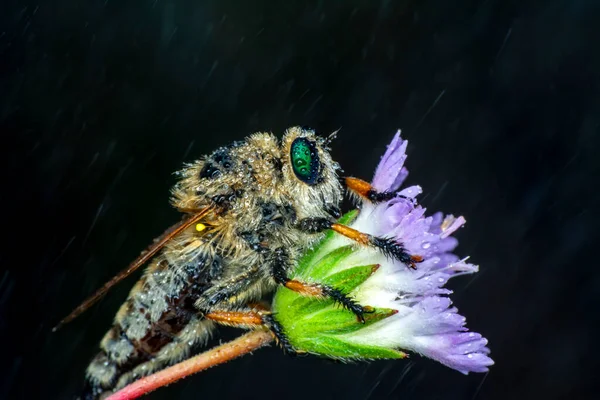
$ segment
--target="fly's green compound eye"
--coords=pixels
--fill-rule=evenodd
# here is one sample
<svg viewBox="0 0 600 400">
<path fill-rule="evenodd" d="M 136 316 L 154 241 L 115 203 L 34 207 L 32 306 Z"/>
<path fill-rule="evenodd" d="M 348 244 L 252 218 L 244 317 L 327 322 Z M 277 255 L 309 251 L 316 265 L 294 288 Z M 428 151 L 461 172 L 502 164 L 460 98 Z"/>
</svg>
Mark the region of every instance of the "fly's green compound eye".
<svg viewBox="0 0 600 400">
<path fill-rule="evenodd" d="M 319 173 L 320 165 L 315 143 L 305 138 L 296 138 L 292 144 L 290 153 L 292 168 L 297 178 L 306 183 L 311 185 L 316 183 Z"/>
</svg>

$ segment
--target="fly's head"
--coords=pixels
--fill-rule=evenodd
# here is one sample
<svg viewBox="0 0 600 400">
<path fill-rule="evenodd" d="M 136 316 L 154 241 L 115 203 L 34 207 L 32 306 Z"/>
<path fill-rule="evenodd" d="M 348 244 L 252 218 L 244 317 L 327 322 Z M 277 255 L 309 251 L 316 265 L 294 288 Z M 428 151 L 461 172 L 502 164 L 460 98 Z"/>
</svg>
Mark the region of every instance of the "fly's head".
<svg viewBox="0 0 600 400">
<path fill-rule="evenodd" d="M 315 134 L 313 130 L 297 127 L 292 127 L 285 132 L 281 146 L 281 165 L 283 188 L 300 218 L 306 217 L 327 216 L 330 209 L 337 209 L 342 197 L 342 188 L 337 175 L 338 165 L 332 158 L 327 147 L 327 140 Z"/>
</svg>

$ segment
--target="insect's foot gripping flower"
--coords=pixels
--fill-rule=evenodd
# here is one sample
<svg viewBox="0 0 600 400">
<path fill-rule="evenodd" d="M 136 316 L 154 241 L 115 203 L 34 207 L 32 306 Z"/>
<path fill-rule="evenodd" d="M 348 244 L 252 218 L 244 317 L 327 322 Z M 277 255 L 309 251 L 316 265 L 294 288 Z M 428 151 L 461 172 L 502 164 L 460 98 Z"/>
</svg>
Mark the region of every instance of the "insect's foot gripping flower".
<svg viewBox="0 0 600 400">
<path fill-rule="evenodd" d="M 477 333 L 469 332 L 465 326 L 466 319 L 457 313 L 448 296 L 452 291 L 443 287 L 449 279 L 455 276 L 477 272 L 478 268 L 450 252 L 457 246 L 457 240 L 450 235 L 465 223 L 464 217 L 443 216 L 440 212 L 430 216 L 413 200 L 421 191 L 420 187 L 414 186 L 402 190 L 390 200 L 377 204 L 363 202 L 360 212 L 354 211 L 344 216 L 340 222 L 374 236 L 392 239 L 401 244 L 406 252 L 419 261 L 416 269 L 410 269 L 410 263 L 403 263 L 374 248 L 356 245 L 348 239 L 330 232 L 323 240 L 302 258 L 293 274 L 294 279 L 324 284 L 337 289 L 348 295 L 370 312 L 364 314 L 364 324 L 351 312 L 328 300 L 308 298 L 284 288 L 278 290 L 273 303 L 273 310 L 291 344 L 299 351 L 340 359 L 404 358 L 406 354 L 402 350 L 420 353 L 462 373 L 485 372 L 493 362 L 488 356 L 487 340 Z M 398 132 L 378 165 L 372 184 L 378 192 L 397 191 L 409 172 L 404 167 L 407 142 L 402 140 Z"/>
</svg>

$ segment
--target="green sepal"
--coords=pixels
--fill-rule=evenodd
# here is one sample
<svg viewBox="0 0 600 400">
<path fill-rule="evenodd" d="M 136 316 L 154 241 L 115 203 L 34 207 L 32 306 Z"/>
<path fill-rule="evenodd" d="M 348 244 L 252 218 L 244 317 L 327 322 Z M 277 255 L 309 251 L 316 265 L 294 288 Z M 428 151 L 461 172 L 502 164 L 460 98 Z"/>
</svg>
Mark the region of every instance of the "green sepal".
<svg viewBox="0 0 600 400">
<path fill-rule="evenodd" d="M 294 274 L 294 277 L 306 280 L 310 279 L 311 282 L 320 282 L 331 273 L 331 270 L 342 261 L 352 254 L 353 250 L 352 245 L 347 245 L 335 249 L 325 255 L 315 263 L 304 269 L 302 275 Z"/>
<path fill-rule="evenodd" d="M 327 299 L 317 299 L 303 296 L 284 287 L 282 287 L 277 290 L 272 307 L 274 312 L 278 314 L 278 320 L 284 318 L 289 320 L 289 324 L 293 324 L 294 318 L 304 318 L 304 316 L 315 313 L 325 308 L 333 305 L 333 300 Z"/>
<path fill-rule="evenodd" d="M 383 319 L 395 314 L 396 310 L 384 308 L 370 308 L 370 312 L 363 314 L 365 322 L 359 321 L 356 315 L 347 310 L 339 308 L 339 306 L 330 306 L 318 312 L 306 315 L 294 325 L 297 332 L 301 330 L 303 335 L 310 337 L 315 337 L 324 334 L 342 334 L 355 332 Z"/>
<path fill-rule="evenodd" d="M 349 293 L 368 279 L 379 268 L 379 264 L 371 264 L 373 265 L 359 266 L 346 269 L 323 278 L 321 282 L 326 285 L 333 287 L 345 293 Z"/>
<path fill-rule="evenodd" d="M 365 345 L 358 345 L 344 341 L 334 336 L 326 335 L 322 335 L 314 338 L 305 338 L 291 343 L 298 349 L 310 353 L 321 356 L 338 359 L 398 359 L 405 358 L 407 355 L 403 352 L 392 349 L 381 347 Z"/>
<path fill-rule="evenodd" d="M 397 310 L 366 307 L 370 312 L 364 314 L 365 324 L 358 320 L 356 315 L 336 304 L 330 299 L 320 299 L 303 296 L 284 287 L 279 287 L 273 300 L 272 308 L 276 319 L 281 325 L 287 338 L 295 349 L 300 352 L 306 352 L 322 356 L 339 359 L 395 359 L 407 357 L 405 353 L 393 349 L 371 345 L 357 344 L 347 340 L 353 333 L 395 314 Z M 303 281 L 327 285 L 348 294 L 367 280 L 378 268 L 378 264 L 351 267 L 335 273 L 330 273 L 354 252 L 354 247 L 350 245 L 329 250 L 327 247 L 336 234 L 328 230 L 323 239 L 301 257 L 291 276 Z M 356 209 L 339 218 L 338 223 L 347 225 L 353 221 L 358 213 Z"/>
<path fill-rule="evenodd" d="M 278 289 L 273 302 L 273 311 L 285 309 L 284 314 L 292 316 L 296 315 L 305 316 L 310 315 L 333 305 L 333 300 L 327 299 L 317 299 L 303 296 L 284 287 Z M 344 293 L 348 293 L 368 279 L 378 268 L 377 264 L 360 266 L 350 268 L 331 275 L 319 282 L 337 289 Z M 353 315 L 349 311 L 349 315 Z"/>
</svg>

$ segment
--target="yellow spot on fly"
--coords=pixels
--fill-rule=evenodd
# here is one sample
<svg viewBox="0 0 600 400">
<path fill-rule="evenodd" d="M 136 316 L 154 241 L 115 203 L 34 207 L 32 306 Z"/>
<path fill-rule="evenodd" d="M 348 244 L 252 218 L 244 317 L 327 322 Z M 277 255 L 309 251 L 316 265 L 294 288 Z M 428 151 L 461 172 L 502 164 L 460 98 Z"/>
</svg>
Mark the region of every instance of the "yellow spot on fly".
<svg viewBox="0 0 600 400">
<path fill-rule="evenodd" d="M 199 233 L 200 232 L 206 229 L 208 227 L 205 224 L 199 223 L 196 225 L 196 229 Z"/>
</svg>

